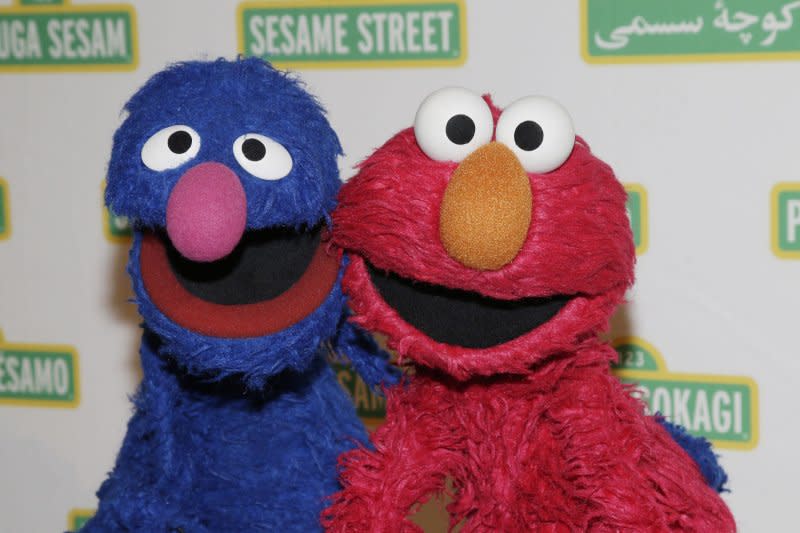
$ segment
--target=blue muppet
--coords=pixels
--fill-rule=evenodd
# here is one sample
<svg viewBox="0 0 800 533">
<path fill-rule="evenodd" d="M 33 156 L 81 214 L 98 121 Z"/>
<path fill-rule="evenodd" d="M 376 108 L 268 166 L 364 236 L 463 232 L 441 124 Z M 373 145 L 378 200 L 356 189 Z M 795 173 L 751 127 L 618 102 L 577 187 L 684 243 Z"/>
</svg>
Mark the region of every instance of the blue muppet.
<svg viewBox="0 0 800 533">
<path fill-rule="evenodd" d="M 338 490 L 335 461 L 340 453 L 368 441 L 365 431 L 325 357 L 328 349 L 346 354 L 368 384 L 393 383 L 397 379 L 384 355 L 369 337 L 346 321 L 346 303 L 339 284 L 345 259 L 328 245 L 329 216 L 339 187 L 337 159 L 342 149 L 318 102 L 293 78 L 257 58 L 178 63 L 153 76 L 126 104 L 127 117 L 114 136 L 105 200 L 113 211 L 134 221 L 135 233 L 128 266 L 144 328 L 141 344 L 142 382 L 134 398 L 135 409 L 113 471 L 98 491 L 99 509 L 82 532 L 317 532 L 326 496 Z"/>
</svg>

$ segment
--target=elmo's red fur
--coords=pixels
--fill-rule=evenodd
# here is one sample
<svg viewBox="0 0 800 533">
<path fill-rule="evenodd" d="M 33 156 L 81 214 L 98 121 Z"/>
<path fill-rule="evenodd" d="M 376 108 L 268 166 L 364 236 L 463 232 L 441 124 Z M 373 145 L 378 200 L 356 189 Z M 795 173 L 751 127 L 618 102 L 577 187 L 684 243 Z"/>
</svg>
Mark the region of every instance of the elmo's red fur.
<svg viewBox="0 0 800 533">
<path fill-rule="evenodd" d="M 516 258 L 500 270 L 482 271 L 468 268 L 449 256 L 439 239 L 439 208 L 448 180 L 458 163 L 431 161 L 418 146 L 412 128 L 398 133 L 363 163 L 358 174 L 343 187 L 334 217 L 334 240 L 353 257 L 343 280 L 358 324 L 387 336 L 387 342 L 415 372 L 407 384 L 388 390 L 387 422 L 373 434 L 374 451 L 359 448 L 341 458 L 343 488 L 323 517 L 329 532 L 387 532 L 420 530 L 406 516 L 433 494 L 444 490 L 446 479 L 452 479 L 451 527 L 463 521 L 463 532 L 590 531 L 698 531 L 723 533 L 735 530 L 734 520 L 721 498 L 707 485 L 695 463 L 609 371 L 616 352 L 597 338 L 633 280 L 634 249 L 625 207 L 626 193 L 608 165 L 596 158 L 580 138 L 562 167 L 545 174 L 529 174 L 533 201 L 532 219 L 525 243 Z M 439 343 L 405 321 L 381 296 L 370 278 L 366 263 L 407 278 L 504 300 L 567 294 L 571 299 L 551 320 L 508 342 L 482 349 Z M 488 100 L 496 123 L 499 112 Z"/>
</svg>

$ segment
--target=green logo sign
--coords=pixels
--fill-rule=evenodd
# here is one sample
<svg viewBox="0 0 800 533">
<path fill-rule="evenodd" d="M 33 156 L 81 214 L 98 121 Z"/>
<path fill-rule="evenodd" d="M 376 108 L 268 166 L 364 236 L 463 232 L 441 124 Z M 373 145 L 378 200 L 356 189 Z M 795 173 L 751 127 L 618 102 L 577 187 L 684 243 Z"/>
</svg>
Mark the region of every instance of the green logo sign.
<svg viewBox="0 0 800 533">
<path fill-rule="evenodd" d="M 625 0 L 582 0 L 582 49 L 587 62 L 605 63 L 620 62 L 704 61 L 748 59 L 791 59 L 800 57 L 800 2 L 779 0 Z"/>
<path fill-rule="evenodd" d="M 0 8 L 0 71 L 105 70 L 130 70 L 135 68 L 138 61 L 135 16 L 135 10 L 129 5 L 71 5 L 66 3 L 27 0 L 8 8 Z"/>
<path fill-rule="evenodd" d="M 65 0 L 20 0 L 20 4 L 25 6 L 36 5 L 62 5 Z"/>
<path fill-rule="evenodd" d="M 621 359 L 613 371 L 622 382 L 634 385 L 652 413 L 660 413 L 675 423 L 683 425 L 691 433 L 707 438 L 720 448 L 751 449 L 756 446 L 758 439 L 758 403 L 757 386 L 752 379 L 744 377 L 685 374 L 668 372 L 663 358 L 655 347 L 641 339 L 633 337 L 619 338 L 613 343 Z"/>
<path fill-rule="evenodd" d="M 640 378 L 622 378 L 622 382 L 635 383 L 653 412 L 661 413 L 675 423 L 682 425 L 695 434 L 703 436 L 718 443 L 724 441 L 739 443 L 748 443 L 752 437 L 751 417 L 745 417 L 743 413 L 751 411 L 749 388 L 744 384 L 730 384 L 686 381 L 674 379 L 648 379 Z"/>
<path fill-rule="evenodd" d="M 68 523 L 67 530 L 74 532 L 79 531 L 89 520 L 95 513 L 95 510 L 87 509 L 73 509 L 69 512 L 68 519 Z"/>
<path fill-rule="evenodd" d="M 132 227 L 127 217 L 116 215 L 105 206 L 102 208 L 103 216 L 103 226 L 104 234 L 107 240 L 114 243 L 129 244 L 133 233 Z M 106 181 L 103 181 L 101 189 L 104 195 Z"/>
<path fill-rule="evenodd" d="M 665 367 L 665 364 L 659 353 L 650 345 L 640 339 L 628 338 L 615 340 L 614 346 L 619 355 L 619 361 L 613 368 L 623 370 L 636 370 L 657 371 Z"/>
<path fill-rule="evenodd" d="M 10 235 L 11 231 L 10 210 L 9 203 L 8 184 L 4 179 L 0 178 L 0 240 L 7 239 Z"/>
<path fill-rule="evenodd" d="M 648 215 L 647 193 L 643 186 L 636 184 L 626 184 L 625 189 L 627 193 L 627 200 L 626 207 L 630 221 L 637 255 L 641 255 L 647 250 L 648 244 Z"/>
<path fill-rule="evenodd" d="M 106 208 L 104 208 L 104 228 L 107 239 L 113 242 L 121 242 L 128 243 L 132 235 L 132 228 L 127 217 L 115 215 Z"/>
<path fill-rule="evenodd" d="M 330 67 L 355 68 L 381 66 L 442 66 L 462 64 L 466 58 L 466 13 L 463 0 L 425 1 L 374 1 L 343 0 L 337 1 L 246 3 L 240 4 L 238 11 L 239 50 L 243 55 L 261 57 L 283 67 L 290 66 L 299 68 Z"/>
<path fill-rule="evenodd" d="M 337 376 L 337 380 L 353 400 L 358 415 L 367 427 L 376 427 L 384 420 L 386 413 L 386 398 L 374 393 L 356 372 L 346 362 L 347 354 L 338 354 L 328 345 L 328 359 Z"/>
<path fill-rule="evenodd" d="M 74 348 L 67 346 L 58 346 L 5 343 L 0 334 L 0 403 L 60 407 L 76 407 L 79 401 L 78 368 L 78 358 Z"/>
<path fill-rule="evenodd" d="M 772 244 L 773 252 L 778 256 L 784 258 L 800 259 L 800 183 L 781 183 L 774 187 L 772 193 Z"/>
</svg>

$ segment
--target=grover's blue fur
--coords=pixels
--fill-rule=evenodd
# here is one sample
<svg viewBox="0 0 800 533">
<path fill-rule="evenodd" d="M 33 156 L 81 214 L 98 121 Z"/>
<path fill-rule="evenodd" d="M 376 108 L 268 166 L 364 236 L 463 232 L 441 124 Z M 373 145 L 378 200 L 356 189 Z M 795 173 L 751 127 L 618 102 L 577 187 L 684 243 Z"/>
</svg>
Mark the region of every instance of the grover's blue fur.
<svg viewBox="0 0 800 533">
<path fill-rule="evenodd" d="M 346 307 L 339 280 L 322 304 L 307 317 L 283 331 L 259 338 L 228 339 L 205 336 L 176 325 L 151 302 L 144 288 L 139 263 L 143 227 L 164 227 L 168 193 L 188 166 L 204 161 L 222 162 L 238 174 L 247 195 L 249 228 L 311 225 L 329 216 L 339 184 L 336 159 L 342 150 L 318 103 L 293 79 L 255 58 L 234 61 L 190 62 L 175 65 L 154 76 L 126 105 L 129 115 L 115 135 L 107 187 L 107 202 L 117 214 L 129 216 L 137 225 L 128 268 L 144 324 L 141 353 L 144 378 L 134 398 L 135 410 L 113 471 L 98 492 L 99 512 L 83 527 L 83 532 L 306 532 L 320 530 L 318 519 L 326 495 L 338 490 L 335 465 L 338 454 L 368 439 L 351 403 L 326 362 L 323 343 L 331 341 L 337 351 L 348 355 L 370 385 L 397 381 L 385 357 L 364 333 L 344 321 Z M 231 147 L 238 135 L 258 131 L 282 143 L 292 155 L 295 167 L 282 181 L 262 181 L 247 174 L 235 161 Z M 156 173 L 143 165 L 140 154 L 144 142 L 156 131 L 173 124 L 189 124 L 202 138 L 200 154 L 187 165 Z"/>
<path fill-rule="evenodd" d="M 716 455 L 713 451 L 711 443 L 703 437 L 697 437 L 689 434 L 685 428 L 669 421 L 660 415 L 656 415 L 658 420 L 674 439 L 695 461 L 698 465 L 709 486 L 720 493 L 727 491 L 726 486 L 728 479 L 727 474 L 719 463 Z"/>
</svg>

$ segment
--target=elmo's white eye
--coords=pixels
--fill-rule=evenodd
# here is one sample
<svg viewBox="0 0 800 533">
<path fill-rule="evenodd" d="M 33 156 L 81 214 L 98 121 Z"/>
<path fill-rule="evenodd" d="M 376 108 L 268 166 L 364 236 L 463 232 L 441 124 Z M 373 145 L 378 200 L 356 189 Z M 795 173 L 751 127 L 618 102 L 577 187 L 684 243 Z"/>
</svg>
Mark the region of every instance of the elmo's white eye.
<svg viewBox="0 0 800 533">
<path fill-rule="evenodd" d="M 480 96 L 462 88 L 450 87 L 441 89 L 429 95 L 422 103 L 417 112 L 414 125 L 414 131 L 418 145 L 427 156 L 434 160 L 459 162 L 476 149 L 491 141 L 494 126 L 491 112 L 486 102 Z"/>
<path fill-rule="evenodd" d="M 263 135 L 254 133 L 248 133 L 237 138 L 233 146 L 234 155 L 238 163 L 248 172 L 259 179 L 268 180 L 278 180 L 289 174 L 293 167 L 293 161 L 291 155 L 284 146 L 272 139 Z"/>
<path fill-rule="evenodd" d="M 556 169 L 564 163 L 571 153 L 575 142 L 575 132 L 571 118 L 565 109 L 558 103 L 548 98 L 539 96 L 529 96 L 516 101 L 504 110 L 497 123 L 496 139 L 511 148 L 527 172 L 536 173 L 545 173 Z"/>
<path fill-rule="evenodd" d="M 185 125 L 174 125 L 162 129 L 150 137 L 145 143 L 141 152 L 142 162 L 149 168 L 156 171 L 161 171 L 178 167 L 192 159 L 198 154 L 201 144 L 199 135 L 195 130 Z"/>
</svg>

